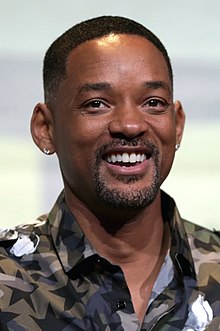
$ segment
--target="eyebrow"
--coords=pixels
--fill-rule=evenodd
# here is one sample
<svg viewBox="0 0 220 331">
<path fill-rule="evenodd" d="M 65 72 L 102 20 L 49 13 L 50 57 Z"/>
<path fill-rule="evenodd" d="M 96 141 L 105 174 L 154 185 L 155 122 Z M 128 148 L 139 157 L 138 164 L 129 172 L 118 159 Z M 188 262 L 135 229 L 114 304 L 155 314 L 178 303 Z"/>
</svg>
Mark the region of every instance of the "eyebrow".
<svg viewBox="0 0 220 331">
<path fill-rule="evenodd" d="M 102 82 L 98 83 L 86 83 L 81 86 L 80 86 L 77 88 L 79 93 L 83 92 L 94 91 L 102 91 L 109 90 L 113 87 L 112 86 L 110 83 L 106 82 Z M 169 85 L 166 82 L 162 81 L 147 81 L 142 84 L 142 85 L 144 88 L 153 89 L 163 89 L 172 93 L 172 92 Z"/>
<path fill-rule="evenodd" d="M 162 81 L 147 81 L 143 83 L 143 86 L 150 89 L 161 89 L 168 90 L 171 94 L 171 90 L 170 87 L 166 82 Z"/>
<path fill-rule="evenodd" d="M 86 83 L 83 85 L 78 87 L 78 89 L 79 93 L 87 91 L 92 91 L 90 90 L 96 91 L 100 91 L 107 90 L 111 89 L 111 84 L 106 82 L 101 82 L 99 83 Z"/>
</svg>

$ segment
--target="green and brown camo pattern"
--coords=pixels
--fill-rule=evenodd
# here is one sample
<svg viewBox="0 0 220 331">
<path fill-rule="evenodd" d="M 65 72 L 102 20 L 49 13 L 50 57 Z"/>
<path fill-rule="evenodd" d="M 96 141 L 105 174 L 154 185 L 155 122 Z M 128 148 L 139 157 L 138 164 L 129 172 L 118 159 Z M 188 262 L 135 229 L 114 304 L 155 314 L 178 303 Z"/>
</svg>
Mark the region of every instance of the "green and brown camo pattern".
<svg viewBox="0 0 220 331">
<path fill-rule="evenodd" d="M 10 229 L 0 230 L 0 331 L 22 331 L 80 331 L 84 330 L 93 331 L 172 331 L 183 330 L 188 317 L 190 304 L 196 300 L 200 293 L 209 303 L 213 312 L 213 319 L 211 323 L 205 330 L 212 331 L 220 331 L 220 238 L 218 232 L 208 230 L 180 218 L 178 211 L 173 200 L 162 191 L 162 207 L 164 222 L 169 222 L 171 237 L 171 247 L 153 289 L 150 302 L 143 322 L 141 326 L 134 312 L 129 291 L 121 269 L 100 256 L 85 237 L 75 219 L 66 206 L 63 193 L 61 194 L 49 215 L 45 215 L 33 222 Z M 11 249 L 18 242 L 18 238 L 26 238 L 25 244 L 21 251 L 21 256 Z M 29 252 L 34 247 L 35 252 Z"/>
</svg>

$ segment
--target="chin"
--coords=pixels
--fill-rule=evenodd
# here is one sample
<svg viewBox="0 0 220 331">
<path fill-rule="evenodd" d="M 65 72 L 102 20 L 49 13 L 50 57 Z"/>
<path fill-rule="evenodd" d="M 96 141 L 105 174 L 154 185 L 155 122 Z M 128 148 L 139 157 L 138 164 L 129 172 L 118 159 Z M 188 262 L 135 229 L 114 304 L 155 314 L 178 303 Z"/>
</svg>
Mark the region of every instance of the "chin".
<svg viewBox="0 0 220 331">
<path fill-rule="evenodd" d="M 127 177 L 126 182 L 130 182 L 125 184 L 130 186 L 123 189 L 123 185 L 119 185 L 114 188 L 106 185 L 102 182 L 96 183 L 96 192 L 99 200 L 107 206 L 113 207 L 119 209 L 142 209 L 148 207 L 155 199 L 158 193 L 160 188 L 159 181 L 154 181 L 149 187 L 145 187 L 141 188 L 140 185 L 135 185 L 131 178 L 129 180 Z"/>
</svg>

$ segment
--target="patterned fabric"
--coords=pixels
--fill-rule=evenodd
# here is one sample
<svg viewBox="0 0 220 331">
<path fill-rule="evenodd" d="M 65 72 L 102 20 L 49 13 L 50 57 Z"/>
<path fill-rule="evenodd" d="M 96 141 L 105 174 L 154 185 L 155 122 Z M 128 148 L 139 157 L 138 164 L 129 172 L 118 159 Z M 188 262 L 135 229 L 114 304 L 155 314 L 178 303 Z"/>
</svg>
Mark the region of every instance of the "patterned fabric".
<svg viewBox="0 0 220 331">
<path fill-rule="evenodd" d="M 164 221 L 169 223 L 171 235 L 171 246 L 153 288 L 149 304 L 141 326 L 134 311 L 129 291 L 122 271 L 119 266 L 114 265 L 99 255 L 82 232 L 73 216 L 65 204 L 63 193 L 61 194 L 49 215 L 42 216 L 34 222 L 11 229 L 0 230 L 0 330 L 21 331 L 72 331 L 88 330 L 93 331 L 138 331 L 155 330 L 159 331 L 192 330 L 205 330 L 201 327 L 189 328 L 185 322 L 193 319 L 188 319 L 190 308 L 193 312 L 193 302 L 200 302 L 203 306 L 203 318 L 207 314 L 206 306 L 211 305 L 209 316 L 213 313 L 213 318 L 206 330 L 212 331 L 220 330 L 220 238 L 218 233 L 213 232 L 181 219 L 174 202 L 169 196 L 162 192 L 162 208 Z M 201 318 L 199 313 L 197 319 Z"/>
</svg>

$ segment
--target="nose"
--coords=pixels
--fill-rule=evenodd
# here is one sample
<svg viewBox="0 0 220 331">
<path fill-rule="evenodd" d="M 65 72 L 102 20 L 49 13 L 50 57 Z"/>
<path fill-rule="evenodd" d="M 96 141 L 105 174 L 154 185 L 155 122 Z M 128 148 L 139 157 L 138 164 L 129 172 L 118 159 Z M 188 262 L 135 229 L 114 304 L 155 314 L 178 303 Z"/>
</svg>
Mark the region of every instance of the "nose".
<svg viewBox="0 0 220 331">
<path fill-rule="evenodd" d="M 123 137 L 129 139 L 133 139 L 133 138 L 142 136 L 147 132 L 148 128 L 148 123 L 147 123 L 143 112 L 135 105 L 128 105 L 128 104 L 123 106 L 117 107 L 115 108 L 113 117 L 110 123 L 109 124 L 109 131 L 112 136 L 117 137 Z"/>
</svg>

